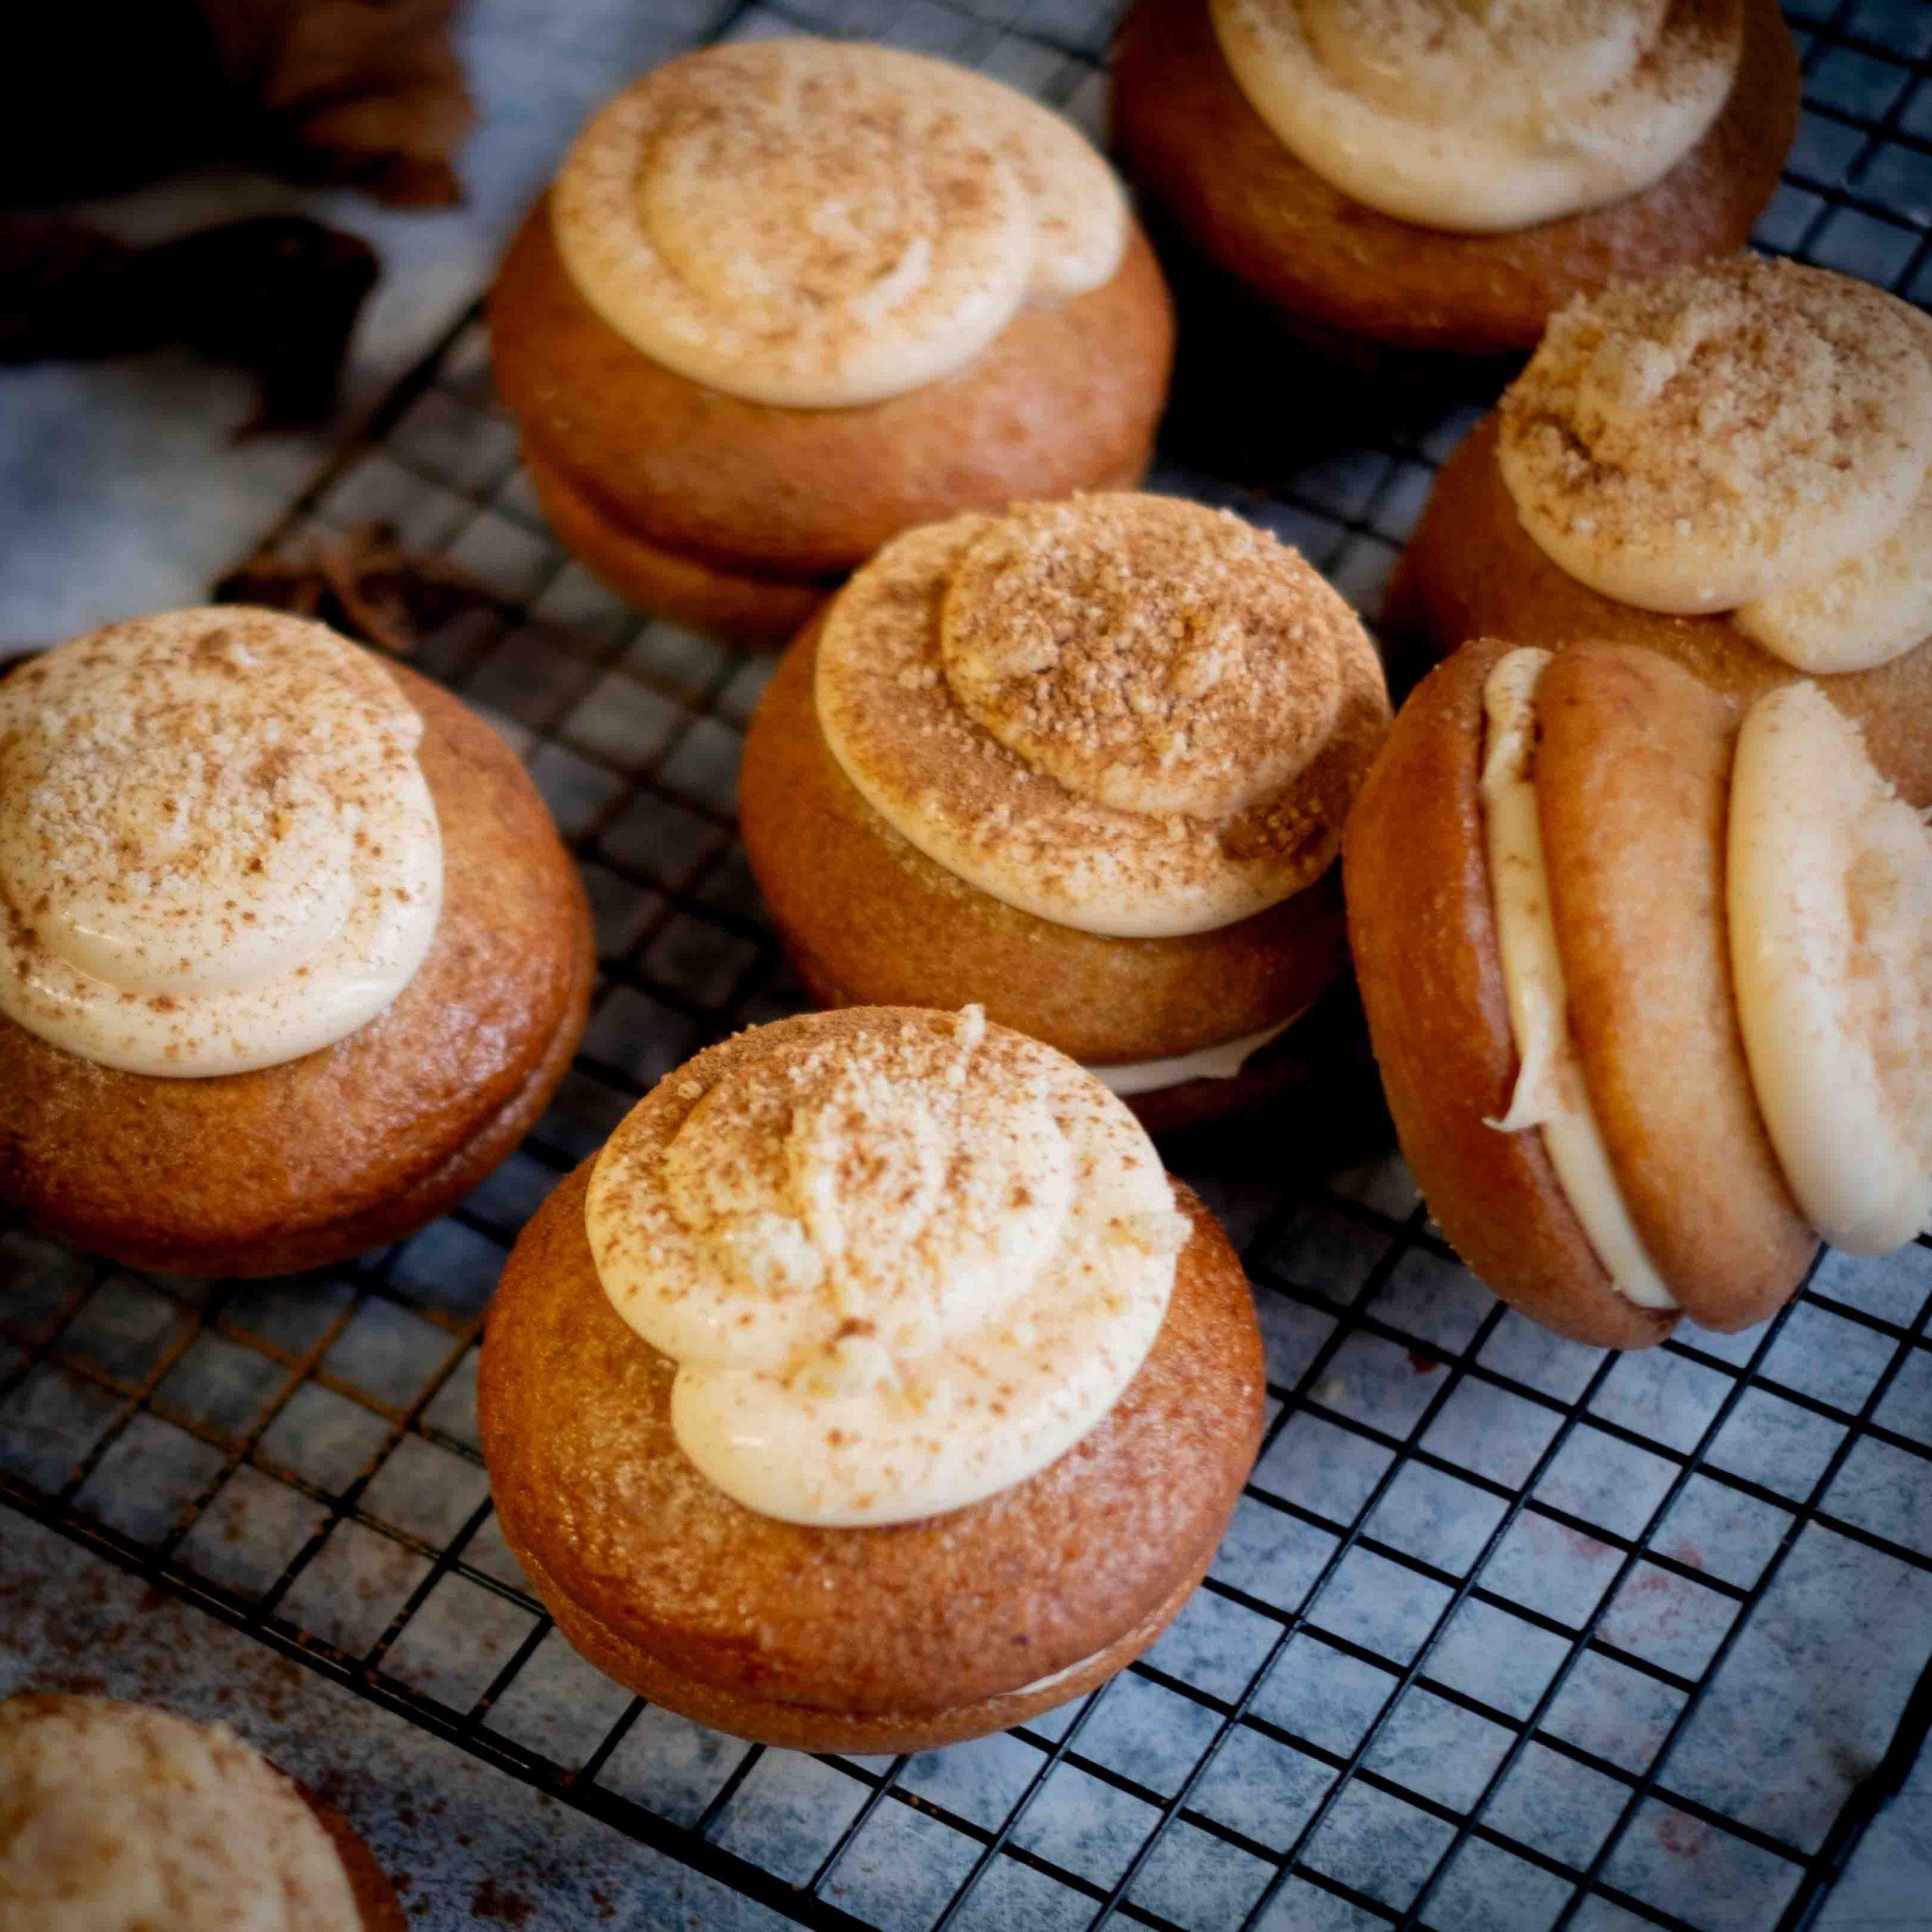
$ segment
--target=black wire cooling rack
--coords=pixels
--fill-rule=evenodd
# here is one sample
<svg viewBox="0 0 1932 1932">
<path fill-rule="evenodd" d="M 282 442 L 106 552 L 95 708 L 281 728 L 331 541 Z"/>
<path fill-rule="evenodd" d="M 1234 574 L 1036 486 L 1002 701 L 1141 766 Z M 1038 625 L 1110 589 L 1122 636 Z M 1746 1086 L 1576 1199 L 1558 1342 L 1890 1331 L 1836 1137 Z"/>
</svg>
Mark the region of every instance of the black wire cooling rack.
<svg viewBox="0 0 1932 1932">
<path fill-rule="evenodd" d="M 434 639 L 419 662 L 490 714 L 525 752 L 582 864 L 598 916 L 602 976 L 583 1056 L 531 1140 L 451 1217 L 352 1266 L 269 1286 L 141 1278 L 14 1229 L 0 1233 L 0 1499 L 309 1666 L 804 1925 L 908 1927 L 1415 1928 L 1460 1932 L 1801 1927 L 1932 1726 L 1931 1243 L 1877 1263 L 1829 1257 L 1783 1315 L 1743 1338 L 1694 1334 L 1621 1358 L 1556 1342 L 1497 1305 L 1454 1263 L 1392 1155 L 1308 1183 L 1183 1165 L 1243 1247 L 1268 1338 L 1272 1410 L 1266 1445 L 1210 1581 L 1149 1656 L 1077 1706 L 994 1740 L 906 1759 L 814 1758 L 737 1744 L 637 1702 L 573 1656 L 552 1629 L 496 1531 L 474 1429 L 474 1374 L 482 1311 L 509 1241 L 559 1174 L 595 1148 L 644 1087 L 710 1038 L 802 1004 L 764 923 L 733 830 L 740 732 L 770 667 L 627 611 L 556 550 L 516 466 L 514 428 L 488 398 L 485 340 L 473 316 L 395 392 L 364 442 L 331 466 L 291 515 L 291 533 L 381 521 L 482 577 L 518 615 L 472 616 Z M 1932 290 L 1932 6 L 1851 1 L 1795 14 L 1807 76 L 1804 130 L 1760 241 L 1922 299 Z M 1230 506 L 1293 540 L 1369 614 L 1433 472 L 1483 398 L 1364 448 L 1328 453 L 1261 489 L 1169 463 L 1156 483 Z M 969 61 L 1099 125 L 1106 0 L 958 8 L 934 0 L 783 0 L 717 23 L 731 37 L 807 29 L 883 38 Z"/>
</svg>

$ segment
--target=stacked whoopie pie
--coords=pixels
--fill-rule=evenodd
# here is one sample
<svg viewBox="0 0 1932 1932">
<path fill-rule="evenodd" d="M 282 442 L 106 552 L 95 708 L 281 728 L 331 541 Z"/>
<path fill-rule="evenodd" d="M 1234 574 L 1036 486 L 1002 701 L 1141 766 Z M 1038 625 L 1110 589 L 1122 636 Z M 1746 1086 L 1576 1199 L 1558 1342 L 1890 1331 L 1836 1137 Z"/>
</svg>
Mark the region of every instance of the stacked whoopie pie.
<svg viewBox="0 0 1932 1932">
<path fill-rule="evenodd" d="M 509 249 L 490 301 L 493 369 L 503 398 L 521 423 L 526 465 L 565 545 L 641 606 L 752 644 L 783 642 L 844 575 L 901 530 L 968 509 L 997 509 L 1013 498 L 1138 481 L 1166 392 L 1173 329 L 1165 285 L 1111 171 L 1069 123 L 1009 88 L 948 63 L 881 47 L 799 38 L 707 48 L 645 75 L 594 118 Z"/>
<path fill-rule="evenodd" d="M 1747 1327 L 1774 1312 L 1800 1284 L 1820 1235 L 1853 1251 L 1878 1252 L 1912 1240 L 1932 1208 L 1932 832 L 1872 766 L 1857 730 L 1814 683 L 1795 682 L 1741 709 L 1659 654 L 1629 647 L 1580 642 L 1558 653 L 1479 641 L 1436 669 L 1405 705 L 1349 822 L 1344 857 L 1354 955 L 1383 1079 L 1404 1147 L 1434 1214 L 1455 1247 L 1495 1291 L 1558 1332 L 1604 1346 L 1638 1347 L 1660 1339 L 1681 1315 L 1718 1330 Z"/>
<path fill-rule="evenodd" d="M 1157 1130 L 1223 1115 L 1272 1097 L 1297 1077 L 1293 1023 L 1347 968 L 1335 858 L 1348 806 L 1388 726 L 1388 700 L 1376 652 L 1353 611 L 1300 557 L 1266 532 L 1195 503 L 1145 494 L 1100 493 L 947 521 L 897 539 L 856 575 L 786 655 L 752 721 L 740 779 L 740 821 L 747 854 L 785 946 L 813 995 L 826 1004 L 983 1003 L 993 1017 L 1087 1063 Z"/>
<path fill-rule="evenodd" d="M 1389 589 L 1383 627 L 1393 649 L 1438 657 L 1481 635 L 1559 650 L 1584 638 L 1626 642 L 1660 651 L 1744 703 L 1794 678 L 1813 678 L 1862 729 L 1872 758 L 1912 804 L 1932 805 L 1932 321 L 1911 304 L 1849 275 L 1740 254 L 1580 300 L 1556 317 L 1523 374 L 1445 463 Z"/>
<path fill-rule="evenodd" d="M 442 1214 L 506 1158 L 548 1104 L 582 1035 L 594 963 L 585 894 L 539 795 L 510 747 L 448 691 L 313 623 L 265 610 L 213 606 L 112 624 L 20 663 L 0 684 L 0 1202 L 82 1246 L 141 1267 L 198 1274 L 263 1275 L 306 1270 L 402 1237 Z"/>
<path fill-rule="evenodd" d="M 778 1021 L 710 1047 L 648 1094 L 598 1155 L 559 1187 L 519 1238 L 490 1313 L 478 1389 L 482 1442 L 503 1534 L 561 1629 L 583 1654 L 642 1697 L 735 1734 L 808 1750 L 906 1752 L 984 1734 L 1083 1694 L 1144 1649 L 1178 1611 L 1211 1561 L 1259 1444 L 1264 1394 L 1260 1338 L 1242 1267 L 1210 1214 L 1168 1178 L 1147 1136 L 1118 1099 L 1069 1060 L 966 1011 L 862 1008 Z"/>
</svg>

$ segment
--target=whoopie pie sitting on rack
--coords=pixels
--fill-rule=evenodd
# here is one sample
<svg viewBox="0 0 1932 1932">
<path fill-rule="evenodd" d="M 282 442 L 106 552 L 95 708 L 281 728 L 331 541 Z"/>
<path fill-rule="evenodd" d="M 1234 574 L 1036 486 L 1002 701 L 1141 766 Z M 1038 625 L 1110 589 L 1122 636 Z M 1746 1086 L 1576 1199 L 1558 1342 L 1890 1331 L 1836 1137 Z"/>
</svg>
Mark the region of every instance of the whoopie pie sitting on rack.
<svg viewBox="0 0 1932 1932">
<path fill-rule="evenodd" d="M 1260 1336 L 1242 1266 L 1206 1210 L 1168 1179 L 1146 1134 L 1117 1098 L 1069 1060 L 983 1017 L 877 1008 L 797 1017 L 738 1034 L 668 1075 L 549 1200 L 518 1238 L 489 1312 L 478 1386 L 480 1432 L 503 1533 L 561 1631 L 593 1663 L 652 1702 L 737 1736 L 814 1751 L 906 1752 L 991 1733 L 1084 1694 L 1146 1648 L 1181 1607 L 1212 1560 L 1259 1445 L 1264 1393 Z"/>
<path fill-rule="evenodd" d="M 1070 124 L 1010 88 L 946 62 L 875 46 L 801 38 L 714 47 L 681 57 L 641 78 L 593 120 L 509 249 L 489 303 L 494 373 L 522 429 L 525 458 L 543 506 L 565 546 L 642 607 L 752 644 L 783 642 L 846 574 L 900 531 L 961 510 L 1140 478 L 1167 390 L 1173 327 L 1165 285 L 1110 168 Z"/>
<path fill-rule="evenodd" d="M 163 1710 L 92 1696 L 20 1693 L 0 1702 L 0 1924 L 11 1932 L 406 1932 L 407 1921 L 388 1881 L 351 1825 L 221 1725 L 203 1725 Z"/>
<path fill-rule="evenodd" d="M 1792 263 L 1739 255 L 1579 300 L 1556 317 L 1523 374 L 1445 463 L 1389 586 L 1383 627 L 1395 651 L 1441 657 L 1478 635 L 1559 650 L 1584 639 L 1630 643 L 1665 654 L 1716 688 L 1746 702 L 1795 678 L 1812 677 L 1862 729 L 1872 759 L 1912 804 L 1932 805 L 1932 320 L 1912 305 L 1854 278 Z"/>
<path fill-rule="evenodd" d="M 494 731 L 446 691 L 314 623 L 266 610 L 214 606 L 114 623 L 20 663 L 0 681 L 0 1203 L 79 1245 L 137 1266 L 192 1274 L 266 1275 L 314 1268 L 410 1233 L 446 1211 L 505 1158 L 545 1108 L 582 1034 L 593 968 L 588 908 L 576 872 L 523 765 Z"/>
<path fill-rule="evenodd" d="M 1272 1097 L 1298 1076 L 1295 1021 L 1346 968 L 1336 856 L 1345 814 L 1389 724 L 1387 694 L 1374 648 L 1346 602 L 1294 550 L 1229 513 L 1152 494 L 1103 493 L 950 520 L 899 538 L 858 573 L 787 654 L 752 721 L 739 777 L 746 852 L 789 955 L 822 1004 L 984 1004 L 991 1015 L 1084 1062 L 1157 1130 L 1229 1113 Z"/>
<path fill-rule="evenodd" d="M 1134 0 L 1112 62 L 1112 125 L 1121 163 L 1161 226 L 1293 331 L 1355 362 L 1401 363 L 1420 352 L 1493 356 L 1529 349 L 1555 309 L 1620 277 L 1649 275 L 1741 247 L 1774 191 L 1796 127 L 1800 82 L 1794 44 L 1774 0 L 1534 0 L 1503 7 L 1462 0 Z"/>
<path fill-rule="evenodd" d="M 1773 1314 L 1799 1286 L 1820 1235 L 1851 1251 L 1878 1253 L 1911 1241 L 1932 1216 L 1932 830 L 1875 770 L 1854 724 L 1814 682 L 1787 684 L 1743 709 L 1660 655 L 1633 647 L 1579 642 L 1555 653 L 1487 641 L 1470 645 L 1432 672 L 1404 707 L 1349 823 L 1344 863 L 1355 960 L 1382 1076 L 1404 1149 L 1435 1216 L 1463 1258 L 1498 1294 L 1558 1332 L 1593 1344 L 1636 1348 L 1661 1340 L 1681 1315 L 1720 1331 L 1746 1327 Z"/>
</svg>

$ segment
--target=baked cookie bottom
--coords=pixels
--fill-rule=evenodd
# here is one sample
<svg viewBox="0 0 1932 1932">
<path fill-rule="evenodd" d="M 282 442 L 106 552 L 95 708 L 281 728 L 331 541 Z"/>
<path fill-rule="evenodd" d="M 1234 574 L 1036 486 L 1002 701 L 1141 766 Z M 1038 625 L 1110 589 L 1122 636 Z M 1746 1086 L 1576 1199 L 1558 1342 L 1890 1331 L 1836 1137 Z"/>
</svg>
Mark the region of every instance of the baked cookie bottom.
<svg viewBox="0 0 1932 1932">
<path fill-rule="evenodd" d="M 1272 1106 L 1321 1078 L 1334 1055 L 1324 1051 L 1341 1018 L 1325 994 L 1312 1009 L 1291 1020 L 1283 1034 L 1257 1050 L 1238 1072 L 1230 1076 L 1195 1078 L 1121 1098 L 1150 1133 L 1162 1134 L 1217 1123 Z M 773 923 L 787 957 L 814 1002 L 822 1008 L 848 1007 L 869 1003 L 840 983 L 797 932 L 774 917 Z"/>
<path fill-rule="evenodd" d="M 540 1057 L 521 1084 L 496 1112 L 432 1170 L 396 1195 L 346 1216 L 242 1241 L 126 1241 L 26 1211 L 27 1218 L 51 1235 L 126 1266 L 165 1273 L 245 1278 L 302 1273 L 337 1263 L 410 1235 L 446 1213 L 506 1159 L 540 1118 L 572 1062 L 586 1023 L 595 969 L 594 937 L 586 911 L 581 913 L 578 961 L 565 1011 Z"/>
<path fill-rule="evenodd" d="M 778 651 L 817 614 L 840 580 L 800 580 L 739 571 L 658 544 L 601 505 L 592 494 L 525 440 L 522 458 L 544 513 L 562 547 L 638 608 L 749 649 Z M 1106 490 L 1133 488 L 1145 474 L 1148 460 L 1144 457 L 1094 486 Z"/>
<path fill-rule="evenodd" d="M 1097 1654 L 1030 1687 L 937 1712 L 858 1715 L 749 1696 L 708 1684 L 678 1671 L 572 1601 L 506 1525 L 506 1541 L 560 1630 L 581 1656 L 633 1693 L 698 1723 L 753 1742 L 800 1751 L 863 1754 L 911 1752 L 964 1742 L 1010 1727 L 1086 1694 L 1148 1649 L 1186 1604 L 1205 1574 L 1219 1543 L 1217 1537 L 1180 1585 L 1140 1625 Z"/>
<path fill-rule="evenodd" d="M 626 599 L 644 610 L 750 648 L 780 649 L 815 614 L 833 585 L 740 572 L 660 546 L 606 510 L 559 468 L 525 441 L 523 458 L 540 503 L 561 546 Z"/>
</svg>

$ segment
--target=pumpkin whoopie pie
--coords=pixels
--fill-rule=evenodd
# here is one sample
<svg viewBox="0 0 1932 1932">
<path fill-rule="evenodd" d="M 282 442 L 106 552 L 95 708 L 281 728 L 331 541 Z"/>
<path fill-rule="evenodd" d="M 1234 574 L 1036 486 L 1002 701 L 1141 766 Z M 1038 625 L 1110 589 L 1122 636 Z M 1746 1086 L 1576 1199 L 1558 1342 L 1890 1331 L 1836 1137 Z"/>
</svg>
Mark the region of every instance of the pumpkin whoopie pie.
<svg viewBox="0 0 1932 1932">
<path fill-rule="evenodd" d="M 138 1266 L 205 1274 L 272 1274 L 314 1267 L 407 1234 L 448 1208 L 504 1158 L 545 1107 L 581 1035 L 593 966 L 582 887 L 540 799 L 512 752 L 448 693 L 313 623 L 248 607 L 208 607 L 115 623 L 18 665 L 0 684 L 0 1201 L 76 1244 Z"/>
<path fill-rule="evenodd" d="M 801 38 L 710 47 L 648 73 L 593 120 L 509 249 L 489 303 L 494 378 L 521 425 L 532 481 L 565 544 L 642 607 L 753 643 L 783 642 L 836 583 L 885 540 L 914 525 L 1022 497 L 1139 481 L 1166 392 L 1173 327 L 1165 285 L 1112 172 L 1071 125 L 1011 88 L 948 63 L 880 47 Z"/>
<path fill-rule="evenodd" d="M 1441 657 L 1478 635 L 1558 649 L 1579 638 L 1626 642 L 1660 651 L 1743 703 L 1800 677 L 1811 677 L 1862 730 L 1872 758 L 1914 805 L 1932 804 L 1932 322 L 1912 306 L 1854 278 L 1787 262 L 1741 255 L 1577 302 L 1556 318 L 1524 374 L 1447 463 L 1389 587 L 1384 628 L 1398 652 Z"/>
<path fill-rule="evenodd" d="M 1134 0 L 1121 33 L 1112 68 L 1112 133 L 1120 160 L 1158 225 L 1296 332 L 1358 362 L 1425 352 L 1480 357 L 1530 349 L 1552 312 L 1576 294 L 1740 247 L 1774 192 L 1795 128 L 1799 82 L 1795 48 L 1774 0 L 1543 0 L 1508 8 L 1472 7 L 1459 0 Z"/>
<path fill-rule="evenodd" d="M 984 1004 L 992 1016 L 1084 1062 L 1158 1129 L 1235 1111 L 1277 1091 L 1286 1061 L 1267 1049 L 1347 964 L 1335 855 L 1348 805 L 1388 726 L 1387 699 L 1375 650 L 1347 605 L 1294 551 L 1229 514 L 1174 497 L 1106 492 L 951 520 L 897 539 L 856 576 L 783 659 L 752 721 L 739 780 L 743 842 L 781 938 L 812 994 L 824 1004 Z"/>
<path fill-rule="evenodd" d="M 175 1932 L 406 1932 L 407 1922 L 387 1878 L 349 1824 L 220 1724 L 204 1725 L 158 1709 L 95 1697 L 23 1692 L 0 1701 L 0 1932 L 100 1932 L 100 1928 L 164 1928 Z"/>
<path fill-rule="evenodd" d="M 1932 1213 L 1932 833 L 1873 768 L 1854 727 L 1808 681 L 1773 691 L 1746 712 L 1662 656 L 1632 647 L 1582 642 L 1558 653 L 1482 641 L 1438 666 L 1405 705 L 1350 817 L 1344 852 L 1352 942 L 1377 1060 L 1403 1146 L 1438 1222 L 1470 1266 L 1501 1296 L 1558 1332 L 1600 1346 L 1638 1347 L 1661 1339 L 1681 1314 L 1708 1328 L 1738 1329 L 1773 1314 L 1801 1283 L 1820 1236 L 1862 1252 L 1909 1241 Z"/>
<path fill-rule="evenodd" d="M 1168 1178 L 1146 1135 L 1115 1097 L 1053 1050 L 964 1012 L 872 1008 L 800 1017 L 737 1035 L 666 1077 L 538 1213 L 513 1250 L 489 1315 L 478 1388 L 481 1438 L 503 1532 L 561 1629 L 586 1657 L 638 1694 L 718 1729 L 795 1749 L 871 1752 L 919 1749 L 998 1730 L 1086 1692 L 1143 1650 L 1179 1610 L 1210 1564 L 1259 1444 L 1264 1392 L 1259 1336 L 1242 1268 L 1210 1215 Z"/>
</svg>

